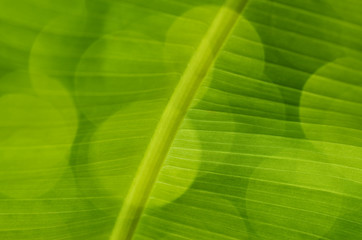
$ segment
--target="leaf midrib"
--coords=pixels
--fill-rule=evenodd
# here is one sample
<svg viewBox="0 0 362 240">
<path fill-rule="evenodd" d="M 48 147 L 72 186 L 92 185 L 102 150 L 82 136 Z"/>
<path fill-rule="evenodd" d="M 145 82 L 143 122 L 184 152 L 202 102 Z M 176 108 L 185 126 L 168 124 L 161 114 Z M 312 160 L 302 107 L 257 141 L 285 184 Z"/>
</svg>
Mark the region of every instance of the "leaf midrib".
<svg viewBox="0 0 362 240">
<path fill-rule="evenodd" d="M 248 0 L 228 0 L 221 8 L 191 59 L 162 115 L 140 165 L 133 182 L 123 204 L 112 233 L 111 240 L 131 240 L 138 223 L 138 222 L 161 168 L 170 148 L 174 138 L 184 117 L 202 82 L 211 68 L 220 50 L 230 35 L 247 1 Z"/>
</svg>

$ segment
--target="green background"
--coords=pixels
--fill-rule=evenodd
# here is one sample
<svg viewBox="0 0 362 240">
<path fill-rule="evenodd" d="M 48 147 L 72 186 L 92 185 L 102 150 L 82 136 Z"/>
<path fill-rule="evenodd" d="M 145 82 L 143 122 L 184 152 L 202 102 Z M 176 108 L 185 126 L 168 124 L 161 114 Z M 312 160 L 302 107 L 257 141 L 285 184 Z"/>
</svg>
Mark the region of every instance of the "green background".
<svg viewBox="0 0 362 240">
<path fill-rule="evenodd" d="M 133 237 L 137 240 L 161 239 L 230 240 L 234 239 L 261 240 L 306 240 L 311 239 L 362 240 L 362 2 L 358 0 L 249 0 L 241 16 L 221 49 L 192 103 L 172 144 Z M 79 239 L 100 240 L 109 238 L 117 216 L 160 117 L 185 69 L 224 1 L 216 0 L 0 0 L 0 240 L 51 239 Z"/>
</svg>

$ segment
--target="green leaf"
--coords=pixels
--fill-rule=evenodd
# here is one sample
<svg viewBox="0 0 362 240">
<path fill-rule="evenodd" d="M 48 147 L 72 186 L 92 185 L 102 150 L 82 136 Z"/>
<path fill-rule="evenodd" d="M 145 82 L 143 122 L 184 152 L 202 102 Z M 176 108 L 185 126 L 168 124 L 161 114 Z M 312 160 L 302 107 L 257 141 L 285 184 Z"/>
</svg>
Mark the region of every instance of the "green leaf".
<svg viewBox="0 0 362 240">
<path fill-rule="evenodd" d="M 0 112 L 0 239 L 107 239 L 116 240 L 177 239 L 310 240 L 361 240 L 362 204 L 362 147 L 361 143 L 362 35 L 362 4 L 357 0 L 340 1 L 334 0 L 181 0 L 84 0 L 68 1 L 25 0 L 20 2 L 1 0 L 0 8 Z"/>
</svg>

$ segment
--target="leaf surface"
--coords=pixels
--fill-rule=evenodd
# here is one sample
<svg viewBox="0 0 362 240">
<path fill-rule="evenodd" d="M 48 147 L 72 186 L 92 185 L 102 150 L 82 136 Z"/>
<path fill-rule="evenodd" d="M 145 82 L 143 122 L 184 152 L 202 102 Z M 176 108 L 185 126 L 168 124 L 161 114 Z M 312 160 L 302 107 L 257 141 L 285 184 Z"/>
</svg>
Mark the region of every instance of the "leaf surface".
<svg viewBox="0 0 362 240">
<path fill-rule="evenodd" d="M 335 0 L 248 0 L 206 0 L 202 1 L 160 0 L 92 0 L 62 1 L 26 0 L 21 4 L 6 0 L 0 2 L 0 31 L 4 36 L 0 43 L 0 239 L 128 239 L 205 239 L 278 239 L 295 240 L 316 239 L 361 239 L 361 129 L 361 113 L 362 61 L 360 37 L 362 33 L 362 6 L 358 0 L 348 0 L 344 5 Z"/>
</svg>

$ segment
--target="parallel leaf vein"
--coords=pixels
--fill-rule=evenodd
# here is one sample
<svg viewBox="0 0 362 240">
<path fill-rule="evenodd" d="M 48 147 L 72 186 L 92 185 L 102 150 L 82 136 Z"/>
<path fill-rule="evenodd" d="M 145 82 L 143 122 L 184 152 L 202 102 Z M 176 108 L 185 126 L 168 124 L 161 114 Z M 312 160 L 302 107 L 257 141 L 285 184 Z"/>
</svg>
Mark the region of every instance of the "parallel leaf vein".
<svg viewBox="0 0 362 240">
<path fill-rule="evenodd" d="M 163 113 L 150 142 L 128 193 L 123 203 L 111 236 L 111 240 L 128 240 L 132 239 L 140 217 L 146 204 L 157 177 L 181 123 L 203 80 L 211 68 L 219 52 L 231 33 L 247 0 L 227 0 L 223 7 L 222 6 L 187 66 L 174 92 Z"/>
</svg>

